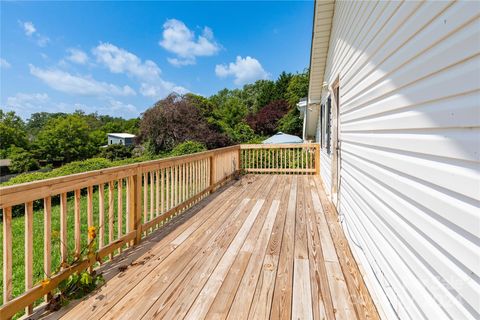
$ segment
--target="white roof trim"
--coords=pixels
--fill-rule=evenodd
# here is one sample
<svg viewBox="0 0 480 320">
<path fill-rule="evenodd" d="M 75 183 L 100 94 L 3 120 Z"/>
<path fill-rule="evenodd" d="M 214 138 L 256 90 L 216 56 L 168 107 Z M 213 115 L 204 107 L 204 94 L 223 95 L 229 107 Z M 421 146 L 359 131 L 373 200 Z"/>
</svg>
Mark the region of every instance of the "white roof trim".
<svg viewBox="0 0 480 320">
<path fill-rule="evenodd" d="M 128 133 L 108 133 L 108 136 L 112 136 L 120 138 L 135 138 L 136 136 L 132 134 Z"/>
</svg>

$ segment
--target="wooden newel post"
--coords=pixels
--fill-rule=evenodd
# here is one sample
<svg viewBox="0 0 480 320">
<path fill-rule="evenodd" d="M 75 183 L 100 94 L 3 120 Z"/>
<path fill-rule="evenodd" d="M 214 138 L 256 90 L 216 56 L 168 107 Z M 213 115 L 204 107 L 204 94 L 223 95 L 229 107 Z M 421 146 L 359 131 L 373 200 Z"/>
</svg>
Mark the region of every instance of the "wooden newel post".
<svg viewBox="0 0 480 320">
<path fill-rule="evenodd" d="M 320 175 L 320 149 L 319 145 L 316 145 L 315 148 L 315 173 L 316 175 Z"/>
<path fill-rule="evenodd" d="M 130 177 L 129 180 L 130 185 L 128 189 L 129 191 L 129 212 L 130 216 L 129 223 L 129 231 L 135 231 L 136 235 L 134 241 L 134 245 L 138 245 L 141 241 L 141 236 L 142 232 L 141 227 L 142 224 L 141 219 L 141 205 L 140 203 L 142 187 L 142 176 L 140 172 L 135 175 Z"/>
<path fill-rule="evenodd" d="M 215 157 L 213 154 L 210 158 L 210 182 L 211 192 L 214 192 L 214 188 L 216 177 L 216 164 Z"/>
</svg>

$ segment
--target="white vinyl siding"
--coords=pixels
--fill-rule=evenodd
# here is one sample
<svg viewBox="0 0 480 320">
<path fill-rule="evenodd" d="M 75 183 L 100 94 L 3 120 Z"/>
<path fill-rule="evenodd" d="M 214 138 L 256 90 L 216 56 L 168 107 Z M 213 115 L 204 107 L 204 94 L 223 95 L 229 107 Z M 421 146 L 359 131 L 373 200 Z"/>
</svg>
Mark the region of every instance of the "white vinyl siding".
<svg viewBox="0 0 480 320">
<path fill-rule="evenodd" d="M 480 105 L 480 3 L 475 1 L 455 2 L 438 1 L 414 2 L 336 1 L 324 80 L 330 85 L 340 76 L 340 124 L 341 158 L 339 202 L 339 213 L 351 247 L 364 272 L 367 283 L 386 318 L 417 319 L 476 319 L 480 318 Z M 328 191 L 331 184 L 330 155 L 321 150 L 321 175 Z M 317 127 L 317 142 L 321 131 Z"/>
</svg>

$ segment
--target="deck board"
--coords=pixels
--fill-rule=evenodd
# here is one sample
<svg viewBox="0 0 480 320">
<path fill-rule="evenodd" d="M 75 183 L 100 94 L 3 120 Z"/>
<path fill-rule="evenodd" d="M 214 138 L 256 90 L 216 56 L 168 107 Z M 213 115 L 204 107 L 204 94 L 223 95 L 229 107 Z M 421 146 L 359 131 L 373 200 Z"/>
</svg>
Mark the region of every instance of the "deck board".
<svg viewBox="0 0 480 320">
<path fill-rule="evenodd" d="M 91 295 L 59 312 L 51 314 L 49 318 L 76 319 L 85 318 L 94 319 L 270 319 L 377 319 L 378 315 L 356 265 L 349 254 L 349 248 L 340 226 L 332 214 L 333 207 L 327 199 L 319 178 L 314 176 L 288 175 L 247 175 L 189 210 L 189 216 L 164 236 L 150 241 L 148 250 L 134 259 L 127 269 L 111 277 L 104 286 Z"/>
</svg>

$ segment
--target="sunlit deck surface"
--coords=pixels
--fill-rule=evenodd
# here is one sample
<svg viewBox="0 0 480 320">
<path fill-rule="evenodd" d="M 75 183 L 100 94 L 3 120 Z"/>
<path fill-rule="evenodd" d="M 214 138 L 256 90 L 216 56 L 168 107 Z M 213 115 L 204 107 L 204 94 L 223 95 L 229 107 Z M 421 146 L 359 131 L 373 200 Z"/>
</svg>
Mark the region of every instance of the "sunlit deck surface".
<svg viewBox="0 0 480 320">
<path fill-rule="evenodd" d="M 126 252 L 103 268 L 106 284 L 86 298 L 50 315 L 54 318 L 71 319 L 224 319 L 275 319 L 279 318 L 310 319 L 361 319 L 377 316 L 357 266 L 352 257 L 332 205 L 327 199 L 319 178 L 315 176 L 275 175 L 248 175 L 225 186 L 177 218 L 167 227 L 153 233 L 130 252 Z"/>
</svg>

